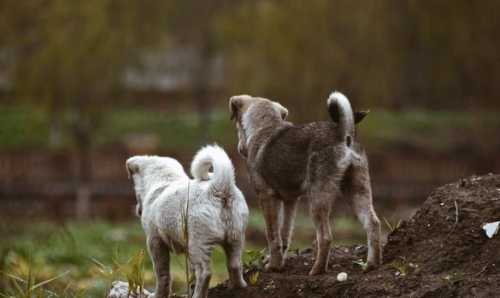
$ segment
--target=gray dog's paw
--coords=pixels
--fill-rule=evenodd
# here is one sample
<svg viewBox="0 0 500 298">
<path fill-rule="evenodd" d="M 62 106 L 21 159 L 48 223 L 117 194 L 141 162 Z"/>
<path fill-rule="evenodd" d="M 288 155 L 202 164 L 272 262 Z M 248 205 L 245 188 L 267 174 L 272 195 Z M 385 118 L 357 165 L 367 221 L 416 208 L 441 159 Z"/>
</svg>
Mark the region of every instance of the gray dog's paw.
<svg viewBox="0 0 500 298">
<path fill-rule="evenodd" d="M 266 264 L 263 270 L 265 272 L 282 272 L 284 268 L 284 265 L 277 265 L 269 263 L 267 264 Z"/>
<path fill-rule="evenodd" d="M 378 269 L 380 266 L 372 262 L 367 262 L 363 267 L 362 269 L 364 273 L 366 273 L 373 270 Z"/>
<path fill-rule="evenodd" d="M 229 289 L 247 288 L 246 287 L 248 286 L 246 282 L 243 280 L 242 280 L 237 283 L 231 283 L 230 281 L 229 285 Z"/>
</svg>

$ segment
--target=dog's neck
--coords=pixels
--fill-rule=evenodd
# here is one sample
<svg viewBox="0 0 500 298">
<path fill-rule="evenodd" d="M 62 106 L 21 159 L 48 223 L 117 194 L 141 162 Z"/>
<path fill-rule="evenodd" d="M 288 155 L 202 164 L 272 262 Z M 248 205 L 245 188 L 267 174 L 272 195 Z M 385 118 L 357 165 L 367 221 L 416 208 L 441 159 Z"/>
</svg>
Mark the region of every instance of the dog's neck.
<svg viewBox="0 0 500 298">
<path fill-rule="evenodd" d="M 143 179 L 143 187 L 142 191 L 143 195 L 143 204 L 147 205 L 154 201 L 154 194 L 157 193 L 158 189 L 164 189 L 168 187 L 174 183 L 184 180 L 188 181 L 189 177 L 184 173 L 170 173 L 166 174 L 164 171 L 160 173 L 154 173 L 157 175 L 150 175 L 145 179 Z"/>
<path fill-rule="evenodd" d="M 279 117 L 275 115 L 262 115 L 259 117 L 252 117 L 252 115 L 247 115 L 243 120 L 242 126 L 244 130 L 246 141 L 246 145 L 248 154 L 247 159 L 254 159 L 260 147 L 264 144 L 263 140 L 268 139 L 276 130 L 280 128 L 284 125 L 284 121 Z"/>
</svg>

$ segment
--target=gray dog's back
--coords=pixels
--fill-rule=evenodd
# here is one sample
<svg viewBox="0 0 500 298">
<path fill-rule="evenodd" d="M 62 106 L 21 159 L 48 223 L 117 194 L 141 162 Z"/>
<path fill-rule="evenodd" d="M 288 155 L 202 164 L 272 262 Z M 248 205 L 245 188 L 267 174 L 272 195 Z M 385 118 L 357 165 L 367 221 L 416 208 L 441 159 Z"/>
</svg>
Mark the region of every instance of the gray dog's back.
<svg viewBox="0 0 500 298">
<path fill-rule="evenodd" d="M 268 183 L 277 190 L 283 200 L 303 195 L 303 191 L 306 186 L 305 183 L 311 183 L 318 179 L 334 179 L 333 175 L 342 177 L 347 168 L 339 168 L 339 161 L 345 154 L 345 145 L 337 141 L 339 133 L 337 124 L 333 122 L 312 122 L 298 127 L 288 122 L 284 122 L 282 127 L 276 130 L 266 143 L 265 147 L 261 150 L 259 162 L 255 165 L 257 170 L 262 173 Z M 364 151 L 360 144 L 354 140 L 349 148 L 364 158 Z"/>
</svg>

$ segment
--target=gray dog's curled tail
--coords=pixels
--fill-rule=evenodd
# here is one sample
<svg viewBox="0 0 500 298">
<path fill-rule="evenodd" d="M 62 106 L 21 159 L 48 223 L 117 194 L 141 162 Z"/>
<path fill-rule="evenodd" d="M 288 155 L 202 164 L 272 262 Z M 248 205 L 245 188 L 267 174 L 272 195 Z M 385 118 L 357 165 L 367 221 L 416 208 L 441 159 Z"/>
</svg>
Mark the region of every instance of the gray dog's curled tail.
<svg viewBox="0 0 500 298">
<path fill-rule="evenodd" d="M 224 196 L 229 196 L 232 188 L 235 184 L 234 172 L 234 168 L 232 163 L 225 151 L 217 145 L 209 145 L 204 147 L 198 151 L 191 165 L 191 173 L 195 179 L 203 181 L 211 181 L 214 188 L 217 192 Z M 212 167 L 213 174 L 209 172 Z"/>
<path fill-rule="evenodd" d="M 342 93 L 336 91 L 331 93 L 327 101 L 328 109 L 329 114 L 331 118 L 338 126 L 338 137 L 339 141 L 345 141 L 349 147 L 350 146 L 355 133 L 355 123 L 354 114 L 349 101 Z"/>
</svg>

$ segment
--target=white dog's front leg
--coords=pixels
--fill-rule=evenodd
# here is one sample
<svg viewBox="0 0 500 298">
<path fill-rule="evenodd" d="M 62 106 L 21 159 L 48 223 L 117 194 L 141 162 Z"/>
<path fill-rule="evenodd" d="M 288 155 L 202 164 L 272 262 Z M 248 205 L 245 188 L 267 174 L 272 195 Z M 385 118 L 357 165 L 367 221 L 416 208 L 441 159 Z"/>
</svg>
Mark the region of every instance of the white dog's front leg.
<svg viewBox="0 0 500 298">
<path fill-rule="evenodd" d="M 153 264 L 156 275 L 156 290 L 154 296 L 151 298 L 168 298 L 171 292 L 171 285 L 170 262 L 170 253 L 166 245 L 159 236 L 155 236 L 151 237 L 148 237 L 147 242 L 148 248 Z"/>
</svg>

